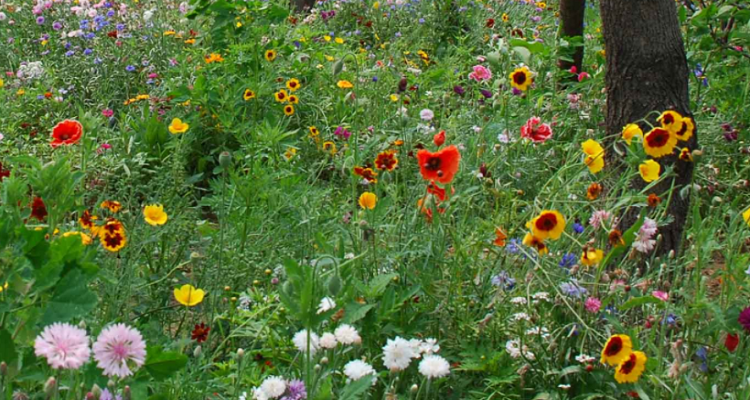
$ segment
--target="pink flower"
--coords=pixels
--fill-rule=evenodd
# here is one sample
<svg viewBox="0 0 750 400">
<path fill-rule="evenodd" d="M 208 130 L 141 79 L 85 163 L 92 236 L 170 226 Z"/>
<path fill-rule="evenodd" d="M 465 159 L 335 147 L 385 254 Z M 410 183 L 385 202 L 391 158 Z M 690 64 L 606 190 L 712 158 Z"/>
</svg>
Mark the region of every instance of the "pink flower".
<svg viewBox="0 0 750 400">
<path fill-rule="evenodd" d="M 589 74 L 585 72 L 581 72 L 578 76 L 578 81 L 581 82 L 585 79 L 587 79 L 591 76 Z"/>
<path fill-rule="evenodd" d="M 89 360 L 90 355 L 89 340 L 85 330 L 76 327 L 66 323 L 56 323 L 47 326 L 35 340 L 34 347 L 36 356 L 41 357 L 45 357 L 50 366 L 54 369 L 78 369 Z"/>
<path fill-rule="evenodd" d="M 596 229 L 600 228 L 601 223 L 607 220 L 611 217 L 611 213 L 607 211 L 603 210 L 596 210 L 592 215 L 589 220 L 589 224 Z"/>
<path fill-rule="evenodd" d="M 490 80 L 492 76 L 491 71 L 487 68 L 481 65 L 475 65 L 473 68 L 473 72 L 469 74 L 469 79 L 472 79 L 478 82 Z"/>
<path fill-rule="evenodd" d="M 645 218 L 644 222 L 636 236 L 636 237 L 632 245 L 634 249 L 642 253 L 647 253 L 654 249 L 656 242 L 653 238 L 656 234 L 658 229 L 655 221 L 649 218 Z"/>
<path fill-rule="evenodd" d="M 113 116 L 114 113 L 113 110 L 109 109 L 103 109 L 101 112 L 103 116 L 108 118 Z"/>
<path fill-rule="evenodd" d="M 116 376 L 123 378 L 133 374 L 132 365 L 136 369 L 144 364 L 146 357 L 146 345 L 139 331 L 124 324 L 120 323 L 106 328 L 102 331 L 93 346 L 94 358 L 97 362 L 97 366 L 103 370 L 105 376 Z"/>
<path fill-rule="evenodd" d="M 669 297 L 668 293 L 661 291 L 653 291 L 652 294 L 654 297 L 665 302 L 669 301 Z"/>
<path fill-rule="evenodd" d="M 550 125 L 541 123 L 540 117 L 531 117 L 524 126 L 521 127 L 521 136 L 530 140 L 536 143 L 543 143 L 551 137 L 553 133 Z"/>
<path fill-rule="evenodd" d="M 601 302 L 598 298 L 590 297 L 586 299 L 584 304 L 587 311 L 592 312 L 590 313 L 595 313 L 599 312 L 602 303 Z"/>
</svg>

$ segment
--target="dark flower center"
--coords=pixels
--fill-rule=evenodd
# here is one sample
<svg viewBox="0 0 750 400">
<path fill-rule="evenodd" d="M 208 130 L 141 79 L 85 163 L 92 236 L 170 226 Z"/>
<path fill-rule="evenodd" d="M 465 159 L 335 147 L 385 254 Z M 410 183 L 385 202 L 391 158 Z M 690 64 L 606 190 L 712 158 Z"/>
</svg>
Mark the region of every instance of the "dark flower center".
<svg viewBox="0 0 750 400">
<path fill-rule="evenodd" d="M 626 375 L 632 372 L 636 365 L 636 358 L 635 354 L 631 354 L 629 359 L 623 363 L 622 364 L 620 368 L 621 373 Z"/>
<path fill-rule="evenodd" d="M 610 340 L 610 342 L 605 351 L 606 356 L 613 356 L 618 354 L 623 348 L 623 344 L 622 339 L 618 337 L 615 337 Z"/>
<path fill-rule="evenodd" d="M 661 147 L 667 144 L 669 140 L 669 132 L 661 129 L 657 129 L 651 134 L 646 137 L 649 146 L 654 147 Z"/>
<path fill-rule="evenodd" d="M 557 219 L 555 215 L 548 213 L 549 214 L 544 214 L 537 219 L 536 223 L 536 227 L 541 230 L 550 231 L 554 229 L 557 224 Z"/>
<path fill-rule="evenodd" d="M 523 72 L 518 72 L 514 74 L 513 78 L 514 82 L 518 85 L 523 85 L 526 81 L 526 74 Z"/>
<path fill-rule="evenodd" d="M 441 165 L 441 161 L 440 158 L 436 157 L 431 157 L 424 166 L 427 170 L 434 171 L 438 171 Z"/>
</svg>

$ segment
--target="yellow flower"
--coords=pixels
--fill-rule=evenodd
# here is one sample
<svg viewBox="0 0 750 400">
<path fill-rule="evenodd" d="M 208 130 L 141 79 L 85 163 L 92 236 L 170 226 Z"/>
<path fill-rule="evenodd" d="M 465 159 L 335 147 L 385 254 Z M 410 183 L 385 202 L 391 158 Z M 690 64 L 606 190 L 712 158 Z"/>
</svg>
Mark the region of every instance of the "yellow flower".
<svg viewBox="0 0 750 400">
<path fill-rule="evenodd" d="M 336 59 L 333 56 L 325 55 L 326 60 L 330 62 L 332 62 Z"/>
<path fill-rule="evenodd" d="M 647 357 L 642 351 L 635 351 L 629 355 L 629 357 L 618 365 L 614 376 L 616 381 L 621 384 L 626 383 L 636 383 L 645 369 L 645 365 L 647 361 Z"/>
<path fill-rule="evenodd" d="M 4 86 L 4 82 L 3 79 L 0 79 L 0 88 L 1 90 Z"/>
<path fill-rule="evenodd" d="M 669 110 L 662 113 L 657 119 L 658 122 L 660 122 L 663 128 L 670 131 L 671 133 L 675 133 L 681 129 L 683 121 L 683 117 L 678 112 Z"/>
<path fill-rule="evenodd" d="M 397 102 L 399 100 L 399 96 L 396 94 L 391 94 L 390 96 L 390 100 L 393 102 Z"/>
<path fill-rule="evenodd" d="M 342 89 L 348 89 L 353 88 L 353 84 L 350 82 L 346 80 L 340 80 L 339 82 L 338 80 L 337 86 Z"/>
<path fill-rule="evenodd" d="M 372 6 L 373 8 L 377 10 L 378 8 L 379 10 L 379 1 L 375 1 Z"/>
<path fill-rule="evenodd" d="M 310 137 L 317 137 L 319 134 L 320 133 L 318 129 L 314 126 L 310 126 L 309 129 L 310 133 Z"/>
<path fill-rule="evenodd" d="M 374 193 L 370 192 L 363 192 L 359 198 L 358 202 L 361 208 L 370 210 L 374 209 L 377 203 L 378 198 Z"/>
<path fill-rule="evenodd" d="M 164 36 L 171 36 L 176 35 L 176 32 L 173 30 L 168 30 L 163 33 Z"/>
<path fill-rule="evenodd" d="M 301 86 L 299 80 L 295 78 L 292 78 L 286 82 L 286 86 L 291 92 L 295 92 L 297 90 L 301 88 Z"/>
<path fill-rule="evenodd" d="M 610 337 L 603 348 L 601 354 L 601 358 L 600 362 L 603 364 L 608 364 L 612 366 L 620 364 L 623 361 L 627 360 L 632 352 L 632 342 L 629 336 L 621 334 L 617 334 Z"/>
<path fill-rule="evenodd" d="M 603 259 L 604 255 L 603 250 L 590 248 L 584 250 L 580 260 L 581 264 L 588 266 L 595 266 L 599 264 Z"/>
<path fill-rule="evenodd" d="M 661 168 L 659 163 L 650 159 L 639 165 L 639 172 L 641 176 L 645 182 L 651 182 L 659 178 Z"/>
<path fill-rule="evenodd" d="M 286 91 L 287 90 L 282 89 L 280 90 L 274 94 L 275 100 L 280 103 L 284 103 L 284 102 L 288 101 L 288 95 Z"/>
<path fill-rule="evenodd" d="M 530 70 L 525 66 L 515 69 L 510 75 L 511 84 L 513 88 L 522 91 L 526 91 L 530 86 L 533 82 L 533 76 Z"/>
<path fill-rule="evenodd" d="M 291 147 L 287 149 L 284 154 L 284 158 L 288 161 L 290 161 L 297 153 L 297 149 Z"/>
<path fill-rule="evenodd" d="M 336 43 L 338 44 L 342 44 L 344 43 L 344 39 L 340 37 L 337 37 L 335 40 Z"/>
<path fill-rule="evenodd" d="M 330 42 L 332 39 L 333 38 L 329 35 L 325 35 L 324 38 L 324 39 L 326 42 Z"/>
<path fill-rule="evenodd" d="M 185 40 L 184 43 L 187 44 L 191 45 L 195 43 L 197 41 L 193 38 L 192 38 Z"/>
<path fill-rule="evenodd" d="M 295 95 L 290 95 L 288 99 L 289 103 L 292 104 L 298 104 L 299 102 L 299 98 Z"/>
<path fill-rule="evenodd" d="M 543 255 L 548 254 L 549 250 L 543 240 L 535 236 L 531 233 L 526 233 L 522 243 L 527 246 L 536 248 L 539 254 L 539 255 Z"/>
<path fill-rule="evenodd" d="M 632 139 L 637 136 L 643 138 L 643 132 L 638 124 L 627 124 L 623 129 L 622 133 L 622 137 L 627 143 L 629 146 L 632 142 Z"/>
<path fill-rule="evenodd" d="M 155 204 L 146 206 L 143 211 L 144 219 L 147 223 L 153 226 L 162 225 L 166 223 L 168 219 L 168 215 L 163 211 L 163 206 L 159 204 Z"/>
<path fill-rule="evenodd" d="M 545 240 L 548 238 L 555 240 L 559 239 L 563 232 L 565 227 L 565 219 L 558 211 L 552 210 L 543 210 L 539 215 L 527 223 L 527 227 L 531 230 L 533 236 L 541 240 Z"/>
<path fill-rule="evenodd" d="M 743 218 L 748 225 L 750 226 L 750 208 L 748 208 L 743 214 Z"/>
<path fill-rule="evenodd" d="M 169 126 L 169 131 L 173 134 L 179 134 L 184 133 L 189 129 L 189 125 L 188 124 L 183 122 L 178 118 L 174 118 Z"/>
<path fill-rule="evenodd" d="M 205 57 L 205 61 L 208 65 L 209 64 L 216 62 L 222 62 L 224 61 L 223 57 L 219 54 L 215 53 L 211 53 L 211 54 Z"/>
<path fill-rule="evenodd" d="M 293 106 L 291 105 L 286 105 L 283 110 L 285 115 L 288 116 L 289 116 L 293 115 L 295 111 Z"/>
<path fill-rule="evenodd" d="M 66 232 L 62 235 L 63 237 L 76 236 L 80 236 L 82 244 L 84 245 L 88 245 L 92 243 L 92 238 L 88 235 L 85 233 L 80 232 L 76 231 L 69 231 L 71 232 Z"/>
<path fill-rule="evenodd" d="M 267 50 L 264 55 L 266 60 L 270 62 L 272 62 L 276 59 L 277 55 L 276 51 L 274 50 Z"/>
<path fill-rule="evenodd" d="M 236 28 L 241 28 L 243 25 L 241 22 L 236 22 Z"/>
<path fill-rule="evenodd" d="M 25 90 L 24 89 L 20 89 L 15 93 L 19 96 L 23 96 L 25 94 Z"/>
<path fill-rule="evenodd" d="M 4 285 L 0 285 L 0 293 L 4 292 L 3 291 L 8 289 L 9 285 L 7 281 L 6 281 Z"/>
<path fill-rule="evenodd" d="M 644 136 L 643 145 L 645 152 L 649 155 L 655 158 L 659 158 L 666 155 L 672 154 L 677 143 L 677 138 L 675 134 L 664 128 L 654 128 Z"/>
<path fill-rule="evenodd" d="M 597 142 L 591 139 L 581 144 L 583 152 L 586 154 L 585 162 L 591 173 L 595 174 L 599 172 L 603 169 L 604 165 L 604 159 L 605 151 L 603 147 Z"/>
<path fill-rule="evenodd" d="M 337 150 L 336 145 L 334 142 L 330 141 L 327 141 L 323 143 L 323 150 L 328 152 L 332 155 L 336 154 Z"/>
<path fill-rule="evenodd" d="M 503 13 L 502 18 L 501 16 L 502 21 L 506 23 L 509 22 L 509 15 L 507 13 Z"/>
<path fill-rule="evenodd" d="M 248 101 L 255 98 L 256 96 L 255 92 L 250 89 L 246 89 L 243 94 L 243 99 L 246 101 Z"/>
<path fill-rule="evenodd" d="M 201 303 L 204 299 L 205 293 L 202 289 L 198 289 L 189 284 L 186 284 L 179 288 L 180 289 L 174 288 L 174 296 L 177 301 L 181 304 L 190 307 L 195 306 Z"/>
<path fill-rule="evenodd" d="M 678 131 L 674 132 L 678 140 L 685 141 L 689 140 L 692 136 L 694 132 L 695 128 L 694 122 L 692 118 L 688 116 L 682 119 L 682 127 Z"/>
<path fill-rule="evenodd" d="M 115 219 L 111 219 L 102 226 L 97 228 L 96 230 L 99 236 L 101 245 L 107 250 L 111 252 L 117 252 L 123 248 L 124 248 L 127 243 L 127 238 L 124 227 L 121 222 Z M 92 228 L 92 233 L 95 231 Z"/>
</svg>

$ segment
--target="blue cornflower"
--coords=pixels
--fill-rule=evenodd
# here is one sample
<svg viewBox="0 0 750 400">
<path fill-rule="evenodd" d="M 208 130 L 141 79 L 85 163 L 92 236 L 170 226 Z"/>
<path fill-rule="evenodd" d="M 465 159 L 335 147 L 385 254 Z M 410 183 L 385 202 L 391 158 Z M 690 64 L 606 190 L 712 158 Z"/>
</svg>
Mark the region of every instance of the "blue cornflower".
<svg viewBox="0 0 750 400">
<path fill-rule="evenodd" d="M 662 324 L 666 323 L 667 325 L 672 326 L 676 325 L 678 321 L 678 316 L 672 313 L 668 313 L 662 320 Z"/>
<path fill-rule="evenodd" d="M 506 247 L 506 250 L 508 253 L 515 254 L 519 252 L 519 246 L 518 248 L 519 240 L 515 238 L 511 238 Z"/>
<path fill-rule="evenodd" d="M 377 82 L 378 81 L 378 77 L 377 76 L 373 76 L 372 80 L 373 82 Z M 750 271 L 750 268 L 749 269 Z"/>
<path fill-rule="evenodd" d="M 578 258 L 575 254 L 569 253 L 568 253 L 564 255 L 558 265 L 562 268 L 566 268 L 566 269 L 570 268 L 574 265 L 575 265 L 578 260 Z"/>
<path fill-rule="evenodd" d="M 92 54 L 93 52 L 93 50 L 88 48 L 83 51 L 83 54 L 87 56 Z"/>
<path fill-rule="evenodd" d="M 125 30 L 126 26 L 123 24 L 121 23 L 116 25 L 116 30 L 121 31 Z"/>
<path fill-rule="evenodd" d="M 127 67 L 126 65 L 126 71 L 131 72 L 132 72 L 136 70 L 136 67 L 132 65 L 128 65 Z"/>
<path fill-rule="evenodd" d="M 67 57 L 70 57 L 74 55 L 76 53 L 72 50 L 70 50 L 65 53 L 66 58 Z"/>
<path fill-rule="evenodd" d="M 89 29 L 89 21 L 85 19 L 79 21 L 79 27 L 81 30 L 85 30 Z"/>
<path fill-rule="evenodd" d="M 515 286 L 516 280 L 509 275 L 507 271 L 501 271 L 499 274 L 492 277 L 491 280 L 492 285 L 501 288 L 505 290 L 512 290 Z"/>
<path fill-rule="evenodd" d="M 89 40 L 95 38 L 95 36 L 96 36 L 94 32 L 89 32 L 91 33 L 87 33 L 84 37 L 84 38 Z"/>
<path fill-rule="evenodd" d="M 425 19 L 423 18 L 421 18 L 417 21 L 421 24 L 424 24 L 425 23 Z"/>
<path fill-rule="evenodd" d="M 560 289 L 568 296 L 571 297 L 580 298 L 587 294 L 588 290 L 584 288 L 579 285 L 576 279 L 572 279 L 568 282 L 565 282 L 560 285 Z"/>
<path fill-rule="evenodd" d="M 106 17 L 110 17 L 110 18 L 115 16 L 115 11 L 113 10 L 109 10 L 106 15 L 108 16 Z"/>
<path fill-rule="evenodd" d="M 575 233 L 580 234 L 584 232 L 584 226 L 578 222 L 575 222 L 573 225 L 573 229 Z"/>
<path fill-rule="evenodd" d="M 708 372 L 708 349 L 704 346 L 702 346 L 696 351 L 695 356 L 701 361 L 700 369 L 703 373 Z"/>
</svg>

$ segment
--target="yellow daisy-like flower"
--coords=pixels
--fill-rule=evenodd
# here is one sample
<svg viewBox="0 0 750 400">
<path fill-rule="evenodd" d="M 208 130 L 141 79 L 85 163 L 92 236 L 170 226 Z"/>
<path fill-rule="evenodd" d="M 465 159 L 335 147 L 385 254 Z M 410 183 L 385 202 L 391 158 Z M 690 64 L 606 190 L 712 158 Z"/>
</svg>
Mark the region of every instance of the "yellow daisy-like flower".
<svg viewBox="0 0 750 400">
<path fill-rule="evenodd" d="M 748 225 L 749 227 L 750 225 L 750 208 L 749 208 L 742 214 L 743 216 L 743 218 Z"/>
<path fill-rule="evenodd" d="M 3 291 L 8 289 L 9 285 L 7 281 L 6 281 L 4 285 L 0 285 L 0 293 L 4 292 Z"/>
<path fill-rule="evenodd" d="M 179 134 L 184 133 L 189 129 L 189 125 L 178 118 L 174 118 L 170 124 L 169 127 L 169 131 L 173 134 Z"/>
<path fill-rule="evenodd" d="M 348 89 L 353 88 L 353 84 L 350 82 L 346 80 L 341 80 L 337 82 L 337 86 L 342 89 Z"/>
<path fill-rule="evenodd" d="M 264 54 L 265 59 L 269 62 L 273 62 L 275 60 L 277 56 L 277 52 L 274 50 L 266 50 Z"/>
<path fill-rule="evenodd" d="M 224 59 L 220 54 L 216 53 L 212 53 L 205 57 L 205 61 L 208 65 L 209 64 L 216 62 L 220 62 L 219 63 L 224 61 Z"/>
<path fill-rule="evenodd" d="M 653 160 L 648 160 L 643 163 L 639 165 L 639 171 L 640 175 L 645 182 L 652 182 L 658 179 L 660 174 L 661 168 L 659 163 Z"/>
<path fill-rule="evenodd" d="M 527 227 L 530 229 L 533 236 L 541 240 L 545 240 L 548 238 L 555 240 L 559 239 L 563 232 L 566 224 L 563 216 L 558 211 L 552 210 L 543 210 L 539 215 L 527 223 Z"/>
<path fill-rule="evenodd" d="M 586 155 L 584 162 L 592 173 L 596 174 L 602 170 L 604 166 L 604 159 L 605 151 L 603 147 L 597 142 L 591 139 L 581 144 L 583 151 Z"/>
<path fill-rule="evenodd" d="M 98 233 L 101 245 L 107 250 L 111 252 L 118 252 L 127 245 L 127 237 L 123 226 L 121 222 L 115 219 L 111 219 L 103 226 L 91 230 L 92 234 L 95 230 Z"/>
<path fill-rule="evenodd" d="M 362 209 L 367 209 L 371 210 L 375 208 L 378 200 L 377 195 L 371 192 L 363 192 L 359 198 L 358 203 Z"/>
<path fill-rule="evenodd" d="M 501 18 L 504 23 L 508 23 L 510 18 L 509 19 L 509 15 L 507 13 L 503 13 Z"/>
<path fill-rule="evenodd" d="M 635 351 L 629 355 L 629 357 L 618 365 L 614 376 L 616 381 L 621 384 L 626 383 L 636 383 L 644 371 L 647 360 L 647 356 L 641 351 Z"/>
<path fill-rule="evenodd" d="M 682 148 L 679 155 L 679 159 L 686 162 L 692 162 L 693 160 L 692 153 L 689 148 L 685 147 L 683 148 Z"/>
<path fill-rule="evenodd" d="M 644 136 L 643 145 L 645 152 L 649 155 L 655 158 L 659 158 L 666 155 L 672 154 L 677 143 L 677 139 L 675 135 L 667 129 L 661 128 L 654 128 Z"/>
<path fill-rule="evenodd" d="M 76 231 L 69 231 L 71 232 L 66 232 L 61 236 L 65 237 L 74 236 L 79 236 L 83 245 L 90 245 L 93 241 L 91 237 L 85 233 L 80 232 Z"/>
<path fill-rule="evenodd" d="M 622 133 L 622 137 L 627 143 L 629 145 L 632 143 L 632 139 L 637 136 L 643 138 L 643 132 L 638 124 L 627 124 L 623 129 Z"/>
<path fill-rule="evenodd" d="M 163 211 L 163 206 L 159 204 L 155 204 L 146 206 L 143 211 L 144 219 L 147 223 L 153 226 L 163 225 L 167 222 L 168 218 L 167 213 Z"/>
<path fill-rule="evenodd" d="M 603 260 L 604 256 L 603 251 L 599 249 L 595 249 L 591 248 L 592 249 L 585 249 L 582 254 L 580 261 L 582 265 L 587 266 L 595 266 L 599 264 Z"/>
<path fill-rule="evenodd" d="M 3 79 L 0 79 L 0 88 L 1 90 L 4 86 L 4 82 Z"/>
<path fill-rule="evenodd" d="M 324 37 L 323 37 L 326 42 L 330 42 L 332 39 L 333 38 L 329 35 L 324 35 Z"/>
<path fill-rule="evenodd" d="M 173 30 L 168 30 L 163 33 L 164 36 L 171 36 L 176 35 L 176 32 Z"/>
<path fill-rule="evenodd" d="M 323 150 L 328 152 L 332 155 L 336 154 L 337 150 L 336 145 L 334 142 L 331 141 L 327 141 L 323 143 Z"/>
<path fill-rule="evenodd" d="M 662 113 L 657 119 L 658 122 L 661 123 L 662 128 L 666 129 L 673 133 L 675 133 L 681 129 L 682 125 L 683 119 L 682 115 L 675 111 L 668 110 Z"/>
<path fill-rule="evenodd" d="M 320 133 L 318 129 L 314 126 L 311 126 L 309 127 L 310 137 L 314 137 L 312 138 L 319 136 Z"/>
<path fill-rule="evenodd" d="M 290 104 L 298 104 L 299 102 L 299 98 L 295 95 L 289 95 L 288 100 Z"/>
<path fill-rule="evenodd" d="M 399 96 L 396 94 L 391 94 L 390 96 L 390 100 L 393 102 L 397 102 L 399 100 Z"/>
<path fill-rule="evenodd" d="M 291 92 L 295 92 L 297 90 L 301 88 L 301 86 L 299 80 L 295 78 L 292 78 L 286 82 L 286 86 Z"/>
<path fill-rule="evenodd" d="M 243 94 L 243 99 L 246 101 L 248 101 L 255 98 L 256 96 L 255 92 L 254 91 L 250 89 L 246 89 Z"/>
<path fill-rule="evenodd" d="M 108 209 L 110 212 L 115 213 L 119 212 L 122 207 L 121 203 L 117 201 L 110 200 L 106 200 L 101 203 L 100 207 L 103 208 Z"/>
<path fill-rule="evenodd" d="M 607 341 L 601 352 L 601 357 L 600 362 L 603 364 L 608 364 L 612 366 L 618 365 L 622 362 L 627 360 L 632 352 L 632 343 L 631 338 L 627 335 L 617 334 L 610 337 Z"/>
<path fill-rule="evenodd" d="M 542 239 L 538 238 L 530 233 L 526 233 L 522 242 L 524 245 L 535 248 L 538 251 L 539 255 L 545 255 L 549 252 L 548 248 Z"/>
<path fill-rule="evenodd" d="M 511 84 L 513 88 L 522 91 L 526 91 L 530 86 L 533 82 L 533 76 L 530 70 L 525 66 L 515 69 L 510 75 Z"/>
<path fill-rule="evenodd" d="M 205 296 L 205 292 L 201 289 L 196 288 L 189 284 L 186 284 L 179 288 L 180 289 L 175 288 L 173 293 L 176 301 L 183 305 L 190 307 L 195 306 L 201 303 Z"/>
<path fill-rule="evenodd" d="M 293 115 L 295 111 L 293 106 L 291 105 L 286 105 L 283 110 L 285 115 L 288 116 L 289 116 Z"/>
<path fill-rule="evenodd" d="M 287 90 L 282 89 L 277 92 L 274 95 L 275 100 L 280 103 L 284 103 L 284 102 L 288 101 L 288 95 L 286 91 Z"/>
<path fill-rule="evenodd" d="M 290 161 L 293 157 L 294 158 L 297 153 L 297 149 L 291 147 L 287 149 L 284 154 L 284 159 L 285 157 L 286 161 Z"/>
<path fill-rule="evenodd" d="M 674 133 L 677 139 L 681 141 L 687 141 L 691 138 L 693 134 L 695 129 L 695 125 L 692 117 L 688 116 L 689 117 L 683 117 L 682 121 L 682 125 L 680 129 L 675 132 Z"/>
<path fill-rule="evenodd" d="M 335 40 L 336 43 L 338 44 L 342 44 L 344 43 L 344 39 L 340 37 L 336 37 Z"/>
</svg>

